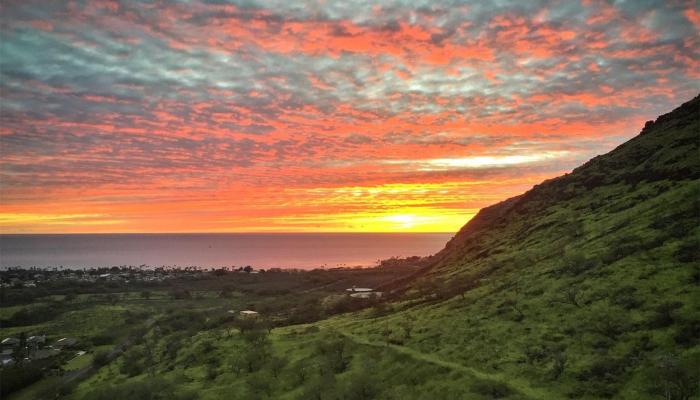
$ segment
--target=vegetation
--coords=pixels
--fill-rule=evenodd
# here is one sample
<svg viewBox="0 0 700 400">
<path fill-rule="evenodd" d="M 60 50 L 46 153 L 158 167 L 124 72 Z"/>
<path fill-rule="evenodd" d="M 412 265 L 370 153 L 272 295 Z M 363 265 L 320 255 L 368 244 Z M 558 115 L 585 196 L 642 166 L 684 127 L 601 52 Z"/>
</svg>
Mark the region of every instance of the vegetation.
<svg viewBox="0 0 700 400">
<path fill-rule="evenodd" d="M 372 270 L 337 270 L 301 272 L 268 271 L 264 273 L 221 271 L 198 278 L 151 285 L 110 287 L 112 297 L 98 297 L 81 287 L 72 299 L 56 298 L 59 286 L 32 297 L 15 287 L 4 294 L 14 300 L 2 309 L 4 335 L 45 331 L 50 336 L 75 335 L 87 346 L 116 346 L 113 353 L 93 353 L 91 372 L 73 386 L 64 378 L 52 393 L 71 400 L 113 398 L 158 399 L 462 399 L 700 399 L 700 276 L 697 250 L 700 243 L 700 97 L 646 126 L 640 136 L 562 177 L 547 181 L 522 195 L 482 210 L 435 256 L 423 259 L 393 259 Z M 380 299 L 354 299 L 345 295 L 344 289 L 353 285 L 379 288 L 386 294 Z M 17 388 L 33 380 L 32 369 L 2 368 L 3 392 L 7 377 L 22 371 Z M 51 306 L 52 313 L 37 318 L 24 310 Z M 242 317 L 236 310 L 257 310 L 258 317 Z"/>
</svg>

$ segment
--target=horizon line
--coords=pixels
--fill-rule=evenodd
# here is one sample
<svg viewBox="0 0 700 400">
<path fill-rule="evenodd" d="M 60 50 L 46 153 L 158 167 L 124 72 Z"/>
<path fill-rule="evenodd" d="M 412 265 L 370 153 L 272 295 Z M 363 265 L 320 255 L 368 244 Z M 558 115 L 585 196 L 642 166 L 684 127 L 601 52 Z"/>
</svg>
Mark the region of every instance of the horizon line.
<svg viewBox="0 0 700 400">
<path fill-rule="evenodd" d="M 186 235 L 209 234 L 219 234 L 223 235 L 228 234 L 455 234 L 458 232 L 448 231 L 301 231 L 216 231 L 204 231 L 200 232 L 184 231 L 179 231 L 175 232 L 0 232 L 0 235 L 156 235 L 179 234 Z"/>
</svg>

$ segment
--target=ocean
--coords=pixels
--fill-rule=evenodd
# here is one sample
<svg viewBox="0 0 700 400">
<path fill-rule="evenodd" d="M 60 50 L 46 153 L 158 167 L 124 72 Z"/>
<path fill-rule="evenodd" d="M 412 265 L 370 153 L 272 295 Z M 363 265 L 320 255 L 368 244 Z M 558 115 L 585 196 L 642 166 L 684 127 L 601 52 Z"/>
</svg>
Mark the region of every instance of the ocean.
<svg viewBox="0 0 700 400">
<path fill-rule="evenodd" d="M 378 260 L 392 257 L 425 256 L 441 250 L 453 234 L 449 233 L 219 233 L 215 234 L 59 234 L 31 235 L 0 234 L 0 267 L 4 269 L 11 267 L 51 267 L 78 268 L 145 265 L 152 267 L 181 267 L 196 266 L 204 268 L 251 265 L 255 268 L 299 268 L 303 269 L 366 266 L 375 265 Z"/>
</svg>

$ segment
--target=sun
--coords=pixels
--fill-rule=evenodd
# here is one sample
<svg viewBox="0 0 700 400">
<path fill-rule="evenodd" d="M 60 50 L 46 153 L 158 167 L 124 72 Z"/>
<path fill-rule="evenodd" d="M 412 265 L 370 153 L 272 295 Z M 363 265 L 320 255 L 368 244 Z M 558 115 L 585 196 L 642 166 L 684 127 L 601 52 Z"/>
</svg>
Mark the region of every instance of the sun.
<svg viewBox="0 0 700 400">
<path fill-rule="evenodd" d="M 413 214 L 398 214 L 396 215 L 392 215 L 384 217 L 385 221 L 391 222 L 398 225 L 399 228 L 404 229 L 409 229 L 413 227 L 417 222 L 417 216 Z"/>
</svg>

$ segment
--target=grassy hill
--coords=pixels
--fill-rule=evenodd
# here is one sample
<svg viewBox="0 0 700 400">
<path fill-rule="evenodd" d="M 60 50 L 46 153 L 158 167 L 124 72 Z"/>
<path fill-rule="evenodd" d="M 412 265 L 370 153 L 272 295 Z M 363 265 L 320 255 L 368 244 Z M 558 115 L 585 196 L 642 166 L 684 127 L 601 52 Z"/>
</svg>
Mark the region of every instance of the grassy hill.
<svg viewBox="0 0 700 400">
<path fill-rule="evenodd" d="M 395 304 L 396 311 L 369 324 L 345 324 L 356 335 L 381 339 L 381 326 L 389 326 L 391 331 L 383 335 L 407 347 L 492 374 L 549 390 L 553 397 L 614 398 L 654 398 L 654 393 L 672 382 L 658 382 L 660 369 L 678 376 L 699 366 L 700 310 L 700 96 L 645 126 L 640 135 L 605 155 L 597 157 L 567 175 L 543 182 L 524 194 L 486 208 L 460 230 L 416 281 L 409 283 L 403 301 Z M 409 336 L 401 327 L 400 321 L 408 319 L 413 325 Z M 669 389 L 672 398 L 685 398 L 679 389 Z"/>
<path fill-rule="evenodd" d="M 169 398 L 236 399 L 265 398 L 298 399 L 601 399 L 699 399 L 700 341 L 700 96 L 673 111 L 646 125 L 639 136 L 561 177 L 546 181 L 523 194 L 482 210 L 438 254 L 428 260 L 419 272 L 385 286 L 390 298 L 362 311 L 332 316 L 312 324 L 284 326 L 268 331 L 238 324 L 239 330 L 213 323 L 200 312 L 173 311 L 163 316 L 131 349 L 75 389 L 69 399 L 146 398 L 154 392 Z"/>
</svg>

